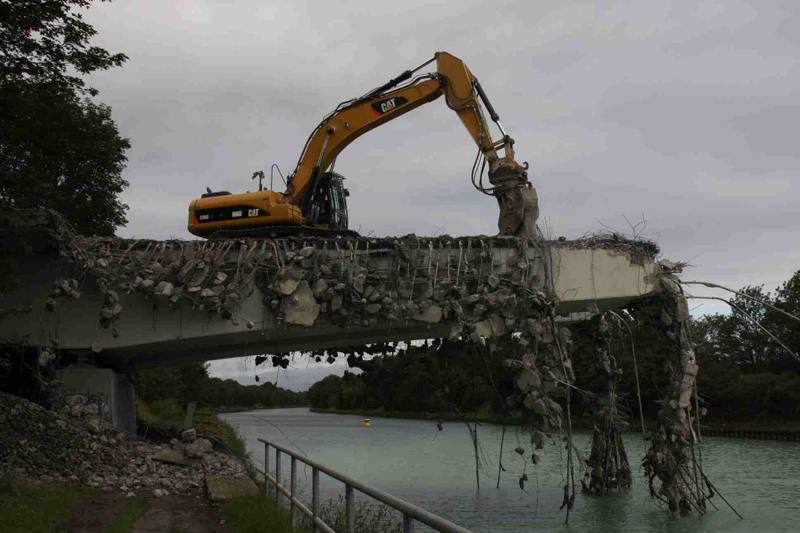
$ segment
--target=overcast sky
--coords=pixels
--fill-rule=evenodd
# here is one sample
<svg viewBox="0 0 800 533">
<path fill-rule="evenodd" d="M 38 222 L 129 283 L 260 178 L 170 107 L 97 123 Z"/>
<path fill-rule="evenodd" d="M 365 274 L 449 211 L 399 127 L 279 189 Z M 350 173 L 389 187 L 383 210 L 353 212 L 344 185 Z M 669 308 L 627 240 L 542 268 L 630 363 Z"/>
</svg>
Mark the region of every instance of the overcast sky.
<svg viewBox="0 0 800 533">
<path fill-rule="evenodd" d="M 132 184 L 122 196 L 130 209 L 122 237 L 191 238 L 186 229 L 188 203 L 206 190 L 255 191 L 251 173 L 277 163 L 285 174 L 293 170 L 307 136 L 323 116 L 341 101 L 361 94 L 444 50 L 460 57 L 480 80 L 516 144 L 517 158 L 530 164 L 529 174 L 539 193 L 543 228 L 551 235 L 573 238 L 609 227 L 625 232 L 644 217 L 647 233 L 661 245 L 664 257 L 694 264 L 685 277 L 736 287 L 757 283 L 772 291 L 800 268 L 800 196 L 798 134 L 800 119 L 800 6 L 795 2 L 691 2 L 449 1 L 433 2 L 222 0 L 118 0 L 93 6 L 85 17 L 99 32 L 93 43 L 131 57 L 124 67 L 90 76 L 89 83 L 101 91 L 98 100 L 110 105 L 122 135 L 132 142 L 125 178 Z M 347 177 L 351 228 L 378 235 L 496 234 L 497 204 L 471 187 L 469 175 L 476 148 L 454 114 L 439 99 L 358 139 L 339 156 L 336 170 Z M 253 382 L 252 363 L 236 360 L 214 363 L 213 372 Z M 290 384 L 313 381 L 310 369 L 289 372 Z M 707 304 L 696 312 L 723 310 Z"/>
</svg>

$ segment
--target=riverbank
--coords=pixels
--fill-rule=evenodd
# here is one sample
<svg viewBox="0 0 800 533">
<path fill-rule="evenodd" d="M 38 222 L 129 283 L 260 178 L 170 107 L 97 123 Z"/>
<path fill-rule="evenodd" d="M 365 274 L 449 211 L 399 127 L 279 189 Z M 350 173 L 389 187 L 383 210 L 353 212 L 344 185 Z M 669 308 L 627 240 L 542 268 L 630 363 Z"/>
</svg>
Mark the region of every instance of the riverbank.
<svg viewBox="0 0 800 533">
<path fill-rule="evenodd" d="M 0 393 L 0 511 L 0 532 L 55 531 L 198 531 L 202 533 L 224 531 L 225 507 L 208 500 L 215 500 L 213 486 L 249 485 L 249 495 L 261 493 L 247 475 L 253 470 L 244 442 L 230 425 L 213 415 L 202 418 L 202 426 L 183 432 L 178 439 L 159 444 L 136 439 L 119 431 L 102 416 L 102 410 L 85 395 L 66 396 L 64 409 L 50 411 L 21 397 Z"/>
<path fill-rule="evenodd" d="M 720 436 L 736 438 L 753 438 L 760 439 L 800 441 L 800 420 L 782 420 L 770 419 L 766 420 L 734 421 L 714 419 L 702 421 L 701 432 L 703 436 Z M 393 412 L 387 412 L 382 409 L 372 410 L 351 410 L 325 409 L 309 407 L 309 412 L 343 415 L 351 415 L 369 417 L 401 419 L 441 421 L 446 422 L 472 422 L 476 420 L 480 423 L 485 423 L 512 426 L 520 425 L 524 422 L 519 418 L 488 416 L 479 412 L 476 417 L 471 413 L 462 417 L 454 416 L 445 416 L 435 413 Z M 583 418 L 572 418 L 572 428 L 578 430 L 591 430 L 593 426 L 591 420 Z M 637 420 L 631 420 L 627 431 L 641 433 L 641 423 Z M 645 428 L 653 427 L 656 421 L 645 419 Z"/>
<path fill-rule="evenodd" d="M 255 411 L 281 409 L 294 408 L 311 407 L 308 405 L 296 405 L 274 406 L 267 406 L 256 405 L 252 406 L 218 407 L 204 409 L 206 411 L 215 414 L 222 414 Z"/>
</svg>

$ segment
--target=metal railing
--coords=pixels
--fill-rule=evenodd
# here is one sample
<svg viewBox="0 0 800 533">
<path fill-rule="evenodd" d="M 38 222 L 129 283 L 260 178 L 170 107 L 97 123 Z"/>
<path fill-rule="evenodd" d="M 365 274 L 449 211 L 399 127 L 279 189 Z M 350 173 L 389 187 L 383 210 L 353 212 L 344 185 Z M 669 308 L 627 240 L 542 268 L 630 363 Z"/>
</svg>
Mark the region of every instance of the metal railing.
<svg viewBox="0 0 800 533">
<path fill-rule="evenodd" d="M 304 457 L 284 447 L 260 438 L 259 440 L 265 447 L 264 469 L 262 473 L 265 478 L 265 491 L 269 492 L 270 483 L 276 487 L 275 496 L 279 504 L 281 493 L 290 500 L 290 522 L 294 528 L 294 508 L 296 507 L 312 521 L 314 531 L 322 531 L 326 533 L 336 533 L 329 525 L 323 522 L 319 516 L 320 499 L 319 494 L 319 473 L 322 472 L 345 484 L 346 533 L 355 533 L 355 489 L 398 511 L 403 514 L 403 528 L 405 533 L 413 532 L 415 520 L 427 525 L 438 531 L 448 533 L 470 533 L 470 531 L 405 501 L 329 468 L 311 459 Z M 298 460 L 312 468 L 312 498 L 311 509 L 298 499 L 296 479 Z M 282 469 L 281 454 L 286 454 L 291 458 L 290 467 L 290 486 L 288 490 L 281 482 Z M 269 447 L 275 448 L 275 476 L 270 475 Z"/>
</svg>

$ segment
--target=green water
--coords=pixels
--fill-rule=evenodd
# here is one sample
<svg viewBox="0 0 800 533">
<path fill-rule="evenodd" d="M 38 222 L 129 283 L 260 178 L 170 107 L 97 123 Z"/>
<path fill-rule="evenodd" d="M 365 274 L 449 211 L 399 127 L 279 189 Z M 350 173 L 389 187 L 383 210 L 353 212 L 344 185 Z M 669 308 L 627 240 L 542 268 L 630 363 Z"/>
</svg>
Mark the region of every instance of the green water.
<svg viewBox="0 0 800 533">
<path fill-rule="evenodd" d="M 390 493 L 477 532 L 504 531 L 657 532 L 800 532 L 800 443 L 706 437 L 703 447 L 703 466 L 710 479 L 745 519 L 740 521 L 717 496 L 714 501 L 720 509 L 704 516 L 674 517 L 664 513 L 649 499 L 644 479 L 636 473 L 643 448 L 640 434 L 626 434 L 625 444 L 634 472 L 634 487 L 618 495 L 600 497 L 577 495 L 568 526 L 564 524 L 565 513 L 559 510 L 567 453 L 553 442 L 538 452 L 542 460 L 537 467 L 527 466 L 528 481 L 523 492 L 517 482 L 524 469 L 523 460 L 513 449 L 526 441 L 517 428 L 507 428 L 503 456 L 504 472 L 496 489 L 502 428 L 488 423 L 478 427 L 485 465 L 480 471 L 480 491 L 476 490 L 474 452 L 467 428 L 463 423 L 448 422 L 441 433 L 431 421 L 372 418 L 372 427 L 364 428 L 362 417 L 313 413 L 304 408 L 229 414 L 223 417 L 243 432 L 256 460 L 263 466 L 264 448 L 256 440 L 259 436 L 301 452 L 330 467 Z M 322 475 L 322 497 L 335 498 L 344 492 L 343 485 Z M 298 466 L 298 487 L 310 495 L 311 472 Z M 576 432 L 576 444 L 588 456 L 590 432 Z M 288 462 L 284 462 L 284 472 L 288 472 Z"/>
</svg>

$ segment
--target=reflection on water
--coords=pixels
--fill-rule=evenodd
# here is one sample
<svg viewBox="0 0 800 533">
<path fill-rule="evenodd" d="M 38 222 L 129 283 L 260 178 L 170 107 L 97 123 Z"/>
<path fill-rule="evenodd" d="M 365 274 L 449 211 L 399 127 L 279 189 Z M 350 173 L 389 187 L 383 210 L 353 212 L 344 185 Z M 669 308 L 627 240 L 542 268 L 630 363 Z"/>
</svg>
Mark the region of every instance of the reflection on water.
<svg viewBox="0 0 800 533">
<path fill-rule="evenodd" d="M 713 499 L 721 510 L 701 517 L 673 517 L 663 513 L 648 497 L 645 481 L 637 472 L 637 458 L 644 456 L 640 434 L 627 434 L 625 441 L 634 473 L 634 487 L 618 495 L 602 497 L 577 496 L 568 527 L 563 524 L 565 514 L 557 509 L 561 504 L 566 458 L 564 447 L 551 442 L 539 454 L 542 460 L 536 468 L 513 451 L 516 446 L 525 445 L 525 436 L 515 427 L 507 428 L 502 461 L 506 470 L 496 488 L 502 427 L 483 423 L 478 429 L 483 451 L 480 492 L 476 490 L 474 453 L 468 430 L 463 423 L 449 422 L 438 432 L 435 422 L 372 417 L 372 427 L 363 427 L 363 417 L 312 413 L 303 407 L 223 415 L 245 435 L 255 460 L 263 465 L 263 446 L 255 439 L 262 437 L 301 452 L 327 466 L 386 491 L 477 532 L 509 531 L 684 532 L 795 532 L 800 530 L 800 447 L 799 443 L 717 438 L 705 438 L 702 461 L 709 478 L 746 519 L 740 521 L 719 498 Z M 343 493 L 343 485 L 323 475 L 320 487 L 324 498 L 336 498 Z M 298 486 L 310 494 L 311 472 L 298 463 Z M 588 455 L 590 432 L 576 432 L 576 445 Z M 524 472 L 529 476 L 523 492 L 519 488 L 518 479 Z"/>
</svg>

